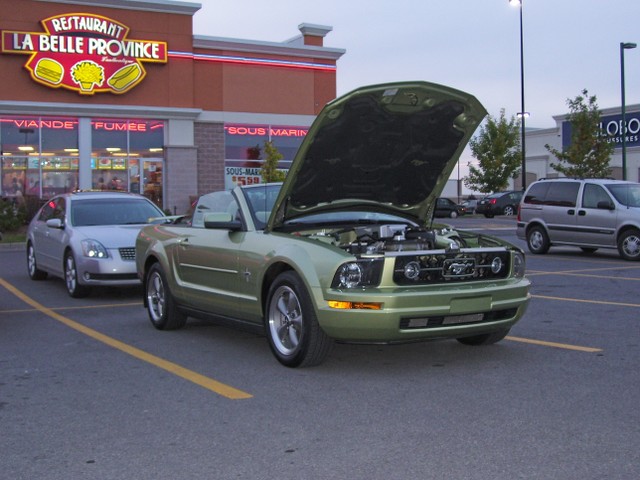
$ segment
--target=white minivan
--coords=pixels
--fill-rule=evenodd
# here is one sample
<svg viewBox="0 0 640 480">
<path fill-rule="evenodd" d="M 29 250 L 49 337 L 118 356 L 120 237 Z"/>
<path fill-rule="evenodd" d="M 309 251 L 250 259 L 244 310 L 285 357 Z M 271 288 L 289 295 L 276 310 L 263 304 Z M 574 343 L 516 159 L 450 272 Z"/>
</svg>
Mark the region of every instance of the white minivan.
<svg viewBox="0 0 640 480">
<path fill-rule="evenodd" d="M 576 246 L 588 253 L 594 252 L 599 248 L 617 248 L 621 257 L 627 260 L 640 260 L 640 183 L 606 179 L 581 179 L 558 178 L 538 180 L 529 186 L 520 203 L 517 222 L 517 237 L 526 240 L 530 252 L 536 254 L 545 254 L 552 245 L 565 245 Z"/>
</svg>

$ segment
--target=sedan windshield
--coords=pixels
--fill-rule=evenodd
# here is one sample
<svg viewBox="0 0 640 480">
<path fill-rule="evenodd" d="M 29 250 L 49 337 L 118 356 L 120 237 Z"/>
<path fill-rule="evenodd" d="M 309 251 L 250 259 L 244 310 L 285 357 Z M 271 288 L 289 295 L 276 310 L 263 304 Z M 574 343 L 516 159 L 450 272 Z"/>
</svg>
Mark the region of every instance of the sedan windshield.
<svg viewBox="0 0 640 480">
<path fill-rule="evenodd" d="M 610 184 L 606 186 L 620 204 L 630 207 L 640 207 L 640 184 Z"/>
<path fill-rule="evenodd" d="M 151 203 L 143 199 L 98 199 L 76 200 L 72 201 L 71 206 L 71 222 L 73 226 L 131 225 L 148 223 L 150 218 L 159 217 L 163 216 L 163 213 Z"/>
</svg>

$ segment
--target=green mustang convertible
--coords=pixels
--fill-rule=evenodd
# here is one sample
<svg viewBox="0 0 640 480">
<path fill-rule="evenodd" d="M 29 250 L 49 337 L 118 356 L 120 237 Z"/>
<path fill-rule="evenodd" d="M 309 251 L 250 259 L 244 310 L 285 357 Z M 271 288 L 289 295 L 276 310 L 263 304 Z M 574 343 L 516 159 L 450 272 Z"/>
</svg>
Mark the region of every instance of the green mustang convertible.
<svg viewBox="0 0 640 480">
<path fill-rule="evenodd" d="M 310 129 L 295 158 L 284 183 L 246 186 L 201 196 L 190 221 L 143 227 L 136 242 L 137 271 L 144 285 L 144 303 L 154 327 L 171 330 L 184 326 L 188 316 L 214 318 L 256 327 L 265 333 L 274 356 L 283 364 L 290 367 L 318 365 L 327 357 L 334 342 L 393 343 L 452 338 L 468 345 L 486 345 L 502 340 L 524 313 L 530 296 L 523 251 L 497 238 L 432 224 L 435 203 L 464 147 L 487 112 L 472 95 L 442 86 L 421 81 L 363 87 L 327 104 Z"/>
</svg>

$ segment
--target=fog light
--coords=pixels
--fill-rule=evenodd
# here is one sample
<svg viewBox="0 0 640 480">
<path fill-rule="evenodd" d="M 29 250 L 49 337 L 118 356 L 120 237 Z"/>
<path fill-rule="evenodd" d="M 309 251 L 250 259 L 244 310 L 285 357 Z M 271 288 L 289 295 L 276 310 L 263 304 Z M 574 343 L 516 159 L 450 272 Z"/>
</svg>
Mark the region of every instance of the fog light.
<svg viewBox="0 0 640 480">
<path fill-rule="evenodd" d="M 413 280 L 419 277 L 420 271 L 420 264 L 416 261 L 412 261 L 408 263 L 407 263 L 404 268 L 404 274 L 407 279 Z"/>
<path fill-rule="evenodd" d="M 495 257 L 492 262 L 491 265 L 491 271 L 495 274 L 499 273 L 503 267 L 503 263 L 501 258 L 499 257 Z"/>
</svg>

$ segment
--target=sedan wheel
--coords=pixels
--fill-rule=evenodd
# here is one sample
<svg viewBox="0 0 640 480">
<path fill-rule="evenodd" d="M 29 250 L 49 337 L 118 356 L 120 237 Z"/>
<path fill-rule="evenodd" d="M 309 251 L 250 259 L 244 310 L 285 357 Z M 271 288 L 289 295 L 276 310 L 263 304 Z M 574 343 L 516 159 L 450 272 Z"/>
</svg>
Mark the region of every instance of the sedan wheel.
<svg viewBox="0 0 640 480">
<path fill-rule="evenodd" d="M 626 260 L 640 260 L 640 232 L 637 230 L 628 230 L 622 234 L 618 241 L 618 248 L 620 256 Z"/>
<path fill-rule="evenodd" d="M 43 280 L 47 278 L 47 272 L 40 270 L 37 266 L 35 254 L 35 249 L 33 245 L 29 242 L 27 246 L 27 265 L 29 277 L 33 280 Z"/>
<path fill-rule="evenodd" d="M 451 211 L 450 214 L 450 218 L 454 219 L 458 217 L 458 213 L 455 211 Z"/>
<path fill-rule="evenodd" d="M 503 214 L 507 216 L 513 216 L 515 213 L 515 209 L 513 206 L 509 205 L 506 205 L 503 210 Z"/>
<path fill-rule="evenodd" d="M 160 330 L 171 330 L 181 328 L 186 324 L 187 316 L 177 308 L 175 301 L 168 287 L 166 278 L 159 264 L 155 262 L 148 271 L 145 286 L 145 297 L 149 317 L 154 327 Z"/>
<path fill-rule="evenodd" d="M 75 259 L 72 252 L 67 252 L 64 261 L 64 277 L 67 290 L 69 295 L 74 298 L 79 298 L 86 297 L 90 292 L 90 288 L 79 283 L 78 278 L 78 274 Z"/>
<path fill-rule="evenodd" d="M 319 325 L 308 294 L 299 276 L 293 272 L 284 272 L 275 280 L 270 289 L 267 302 L 265 325 L 267 335 L 271 349 L 279 362 L 286 366 L 291 367 L 313 366 L 319 364 L 326 358 L 332 347 L 332 341 L 322 330 Z"/>
</svg>

